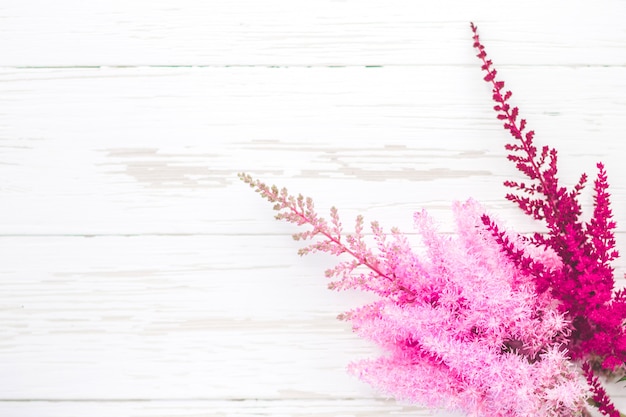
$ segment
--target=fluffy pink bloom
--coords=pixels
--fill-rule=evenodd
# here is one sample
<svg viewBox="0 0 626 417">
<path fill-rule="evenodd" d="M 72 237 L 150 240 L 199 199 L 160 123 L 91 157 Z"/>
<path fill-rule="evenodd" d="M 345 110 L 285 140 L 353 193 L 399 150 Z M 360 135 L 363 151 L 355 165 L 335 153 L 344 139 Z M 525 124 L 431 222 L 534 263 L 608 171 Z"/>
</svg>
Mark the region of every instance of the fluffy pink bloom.
<svg viewBox="0 0 626 417">
<path fill-rule="evenodd" d="M 449 236 L 438 233 L 432 220 L 424 211 L 415 215 L 416 225 L 422 239 L 423 249 L 414 250 L 406 237 L 396 230 L 387 236 L 376 222 L 372 224 L 373 248 L 363 233 L 363 220 L 358 217 L 354 234 L 344 235 L 337 211 L 332 208 L 330 223 L 317 215 L 312 200 L 289 195 L 287 191 L 271 187 L 242 174 L 241 178 L 272 203 L 278 212 L 277 218 L 299 225 L 309 225 L 311 230 L 296 234 L 295 239 L 314 239 L 300 254 L 321 251 L 342 257 L 342 261 L 326 275 L 336 280 L 329 285 L 335 289 L 355 289 L 373 292 L 379 296 L 378 300 L 344 314 L 358 334 L 380 346 L 385 352 L 384 356 L 351 364 L 351 371 L 387 394 L 415 403 L 460 410 L 475 416 L 577 416 L 584 408 L 585 393 L 578 376 L 562 349 L 569 327 L 550 296 L 536 293 L 533 277 L 509 258 L 482 219 L 483 209 L 473 201 L 455 204 L 453 208 L 457 225 L 457 235 Z M 527 243 L 511 232 L 502 232 L 522 254 L 526 254 Z M 562 265 L 555 253 L 546 250 L 542 255 L 545 264 L 557 268 Z"/>
<path fill-rule="evenodd" d="M 626 357 L 626 294 L 624 290 L 614 291 L 615 282 L 611 262 L 618 257 L 613 232 L 616 226 L 611 213 L 607 175 L 603 165 L 598 163 L 598 173 L 594 185 L 594 210 L 590 220 L 586 222 L 581 219 L 582 211 L 578 198 L 587 180 L 586 174 L 582 174 L 578 183 L 570 190 L 559 184 L 557 165 L 557 150 L 544 146 L 540 151 L 533 143 L 535 132 L 526 128 L 526 120 L 519 117 L 519 109 L 508 104 L 513 93 L 504 89 L 505 83 L 497 79 L 497 73 L 479 38 L 476 26 L 472 24 L 474 44 L 486 75 L 483 79 L 492 85 L 492 94 L 498 119 L 515 140 L 504 147 L 509 151 L 508 159 L 515 163 L 517 169 L 526 177 L 526 181 L 506 181 L 505 185 L 512 190 L 505 198 L 515 203 L 529 216 L 544 222 L 548 230 L 546 235 L 536 234 L 530 241 L 539 248 L 551 248 L 562 260 L 562 267 L 555 269 L 536 256 L 530 256 L 520 253 L 503 237 L 499 236 L 500 243 L 517 265 L 533 276 L 539 293 L 548 292 L 559 302 L 560 311 L 566 314 L 571 323 L 572 332 L 568 346 L 572 358 L 597 362 L 607 370 L 624 369 Z M 489 217 L 483 217 L 484 222 L 498 235 L 497 226 L 490 224 Z"/>
<path fill-rule="evenodd" d="M 581 409 L 584 393 L 573 365 L 568 362 L 559 345 L 568 327 L 550 298 L 537 296 L 531 278 L 516 267 L 482 225 L 482 209 L 472 201 L 454 206 L 458 230 L 457 236 L 445 236 L 437 233 L 431 219 L 423 212 L 415 217 L 427 251 L 421 256 L 415 255 L 404 239 L 396 238 L 379 248 L 383 258 L 390 262 L 378 267 L 401 283 L 405 293 L 413 294 L 411 298 L 387 299 L 352 312 L 349 316 L 357 333 L 384 348 L 389 354 L 377 359 L 363 361 L 352 365 L 352 371 L 368 382 L 394 397 L 435 406 L 461 410 L 473 415 L 500 416 L 572 415 Z"/>
</svg>

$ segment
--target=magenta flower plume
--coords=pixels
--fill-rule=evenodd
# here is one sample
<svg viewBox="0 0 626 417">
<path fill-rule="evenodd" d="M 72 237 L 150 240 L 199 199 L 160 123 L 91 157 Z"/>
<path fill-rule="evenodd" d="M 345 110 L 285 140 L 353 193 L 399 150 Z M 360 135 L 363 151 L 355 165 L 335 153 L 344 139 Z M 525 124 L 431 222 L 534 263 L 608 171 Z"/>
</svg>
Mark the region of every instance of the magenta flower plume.
<svg viewBox="0 0 626 417">
<path fill-rule="evenodd" d="M 506 181 L 504 185 L 512 190 L 505 198 L 517 204 L 524 213 L 544 223 L 548 230 L 547 234 L 537 234 L 529 240 L 538 247 L 551 248 L 563 262 L 561 268 L 555 269 L 547 267 L 542 261 L 519 252 L 499 233 L 488 217 L 482 218 L 518 266 L 533 276 L 539 292 L 548 292 L 560 302 L 560 311 L 567 314 L 573 328 L 568 348 L 573 359 L 591 360 L 607 370 L 623 369 L 626 359 L 626 294 L 623 290 L 614 292 L 614 270 L 610 263 L 619 256 L 615 247 L 614 230 L 616 225 L 612 218 L 606 170 L 602 164 L 598 163 L 598 173 L 594 185 L 594 209 L 590 220 L 586 222 L 581 219 L 582 211 L 578 198 L 588 178 L 583 173 L 577 184 L 570 190 L 560 184 L 557 175 L 557 151 L 547 146 L 538 149 L 534 144 L 534 131 L 526 129 L 526 120 L 519 118 L 519 109 L 508 104 L 512 94 L 504 89 L 504 82 L 497 79 L 497 73 L 480 40 L 476 26 L 472 24 L 474 44 L 486 75 L 483 79 L 491 84 L 495 111 L 514 141 L 505 145 L 509 152 L 508 159 L 515 163 L 518 170 L 527 178 L 526 182 Z"/>
<path fill-rule="evenodd" d="M 412 402 L 462 411 L 474 416 L 574 416 L 584 412 L 585 390 L 573 365 L 567 358 L 562 346 L 568 335 L 568 324 L 549 294 L 537 294 L 531 274 L 508 257 L 481 218 L 484 211 L 475 201 L 454 204 L 457 232 L 453 237 L 438 233 L 433 221 L 424 211 L 415 215 L 416 225 L 422 239 L 423 249 L 413 250 L 406 236 L 394 229 L 389 235 L 376 223 L 372 223 L 372 236 L 365 236 L 362 217 L 358 217 L 354 234 L 344 234 L 337 210 L 332 208 L 329 222 L 317 215 L 311 199 L 293 195 L 240 173 L 241 179 L 250 185 L 278 211 L 277 218 L 310 229 L 293 236 L 299 240 L 312 240 L 309 245 L 300 250 L 301 254 L 320 251 L 339 256 L 341 261 L 325 275 L 334 280 L 329 286 L 335 290 L 354 289 L 371 292 L 378 296 L 376 301 L 346 313 L 342 317 L 352 323 L 355 332 L 378 345 L 386 353 L 382 357 L 360 361 L 349 366 L 352 372 L 387 394 Z M 514 248 L 525 256 L 535 256 L 537 249 L 514 234 L 499 228 Z M 549 271 L 562 269 L 561 259 L 554 252 L 547 250 L 536 256 Z"/>
<path fill-rule="evenodd" d="M 591 400 L 598 408 L 601 413 L 609 417 L 621 417 L 620 413 L 613 405 L 605 390 L 599 382 L 597 376 L 595 376 L 588 362 L 584 362 L 582 366 L 583 375 L 584 375 L 591 390 L 592 394 Z"/>
</svg>

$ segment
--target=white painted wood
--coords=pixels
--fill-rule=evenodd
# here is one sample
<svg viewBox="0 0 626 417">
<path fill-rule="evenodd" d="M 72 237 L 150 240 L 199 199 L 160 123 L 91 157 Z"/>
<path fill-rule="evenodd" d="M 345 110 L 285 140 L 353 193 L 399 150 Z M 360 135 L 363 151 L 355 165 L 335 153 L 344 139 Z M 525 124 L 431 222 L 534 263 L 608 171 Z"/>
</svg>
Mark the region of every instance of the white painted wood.
<svg viewBox="0 0 626 417">
<path fill-rule="evenodd" d="M 266 220 L 267 207 L 239 183 L 235 174 L 241 170 L 314 197 L 323 209 L 337 204 L 350 219 L 359 211 L 390 226 L 412 230 L 412 212 L 426 207 L 445 217 L 452 201 L 473 196 L 508 219 L 523 220 L 514 207 L 503 200 L 502 181 L 517 174 L 513 166 L 505 160 L 504 144 L 509 138 L 491 110 L 489 88 L 481 79 L 479 68 L 389 67 L 381 68 L 175 68 L 35 70 L 3 70 L 0 74 L 4 118 L 1 126 L 0 171 L 4 211 L 0 221 L 2 234 L 273 233 L 286 230 Z M 536 141 L 558 147 L 563 179 L 572 185 L 583 171 L 592 174 L 599 159 L 608 165 L 618 222 L 626 225 L 625 183 L 618 180 L 626 175 L 621 159 L 626 149 L 621 133 L 626 129 L 626 83 L 622 68 L 521 68 L 503 71 L 515 91 L 521 110 L 538 133 Z"/>
<path fill-rule="evenodd" d="M 315 197 L 321 212 L 337 204 L 347 224 L 356 213 L 411 231 L 411 212 L 426 207 L 441 219 L 443 231 L 449 231 L 450 201 L 473 196 L 521 231 L 539 230 L 502 199 L 502 182 L 516 172 L 505 160 L 502 146 L 508 138 L 495 119 L 472 47 L 468 21 L 479 23 L 484 42 L 540 142 L 559 148 L 563 178 L 571 185 L 582 170 L 592 173 L 596 160 L 608 165 L 621 248 L 626 247 L 626 173 L 623 162 L 626 103 L 626 37 L 623 27 L 626 3 L 620 0 L 499 2 L 446 0 L 429 5 L 408 1 L 158 1 L 109 2 L 6 0 L 0 6 L 0 416 L 315 416 L 430 415 L 430 411 L 389 402 L 343 371 L 349 361 L 376 353 L 334 316 L 364 301 L 361 295 L 327 292 L 322 271 L 333 263 L 328 257 L 297 258 L 291 227 L 273 221 L 270 208 L 235 178 L 240 170 Z M 626 397 L 620 387 L 611 387 L 621 408 L 626 409 Z M 618 276 L 626 270 L 624 259 L 617 263 Z"/>
<path fill-rule="evenodd" d="M 0 412 L 15 417 L 30 417 L 34 414 L 43 417 L 83 417 L 87 408 L 91 417 L 127 416 L 142 417 L 154 417 L 167 415 L 169 417 L 225 417 L 229 416 L 250 417 L 266 416 L 279 417 L 288 416 L 301 417 L 308 416 L 331 417 L 341 416 L 360 417 L 374 417 L 386 415 L 413 417 L 432 416 L 432 412 L 414 407 L 399 405 L 390 400 L 362 399 L 339 400 L 333 399 L 310 399 L 305 401 L 296 399 L 285 399 L 280 401 L 266 400 L 222 401 L 173 401 L 169 400 L 157 401 L 102 402 L 24 402 L 0 403 Z"/>
<path fill-rule="evenodd" d="M 471 44 L 467 36 L 468 24 L 472 20 L 481 25 L 493 51 L 499 52 L 501 64 L 552 65 L 624 65 L 626 57 L 623 27 L 626 6 L 622 0 L 603 0 L 599 2 L 554 0 L 548 4 L 541 0 L 530 0 L 522 2 L 485 0 L 469 2 L 446 0 L 430 3 L 407 0 L 327 0 L 305 1 L 275 0 L 210 0 L 91 1 L 71 0 L 56 1 L 53 6 L 43 0 L 4 0 L 0 6 L 0 16 L 4 17 L 0 31 L 0 66 L 48 66 L 241 65 L 301 65 L 459 65 Z"/>
<path fill-rule="evenodd" d="M 104 399 L 111 400 L 158 399 L 211 399 L 352 398 L 375 397 L 370 389 L 345 373 L 344 369 L 350 361 L 377 354 L 375 349 L 352 334 L 348 324 L 335 320 L 338 314 L 367 300 L 362 294 L 328 292 L 322 271 L 335 262 L 327 256 L 311 256 L 300 260 L 294 251 L 298 244 L 283 236 L 254 236 L 20 237 L 0 238 L 2 297 L 0 304 L 1 371 L 13 378 L 0 380 L 2 399 Z"/>
<path fill-rule="evenodd" d="M 319 263 L 314 275 L 300 264 L 290 241 L 283 236 L 234 237 L 220 236 L 148 237 L 74 237 L 1 238 L 3 296 L 1 322 L 3 344 L 1 361 L 4 374 L 14 376 L 2 384 L 2 398 L 83 399 L 129 399 L 180 398 L 241 399 L 295 397 L 352 397 L 360 395 L 362 386 L 344 374 L 348 362 L 372 350 L 353 336 L 347 324 L 338 322 L 335 317 L 355 302 L 352 297 L 335 295 L 327 290 Z M 273 257 L 260 248 L 271 246 Z"/>
</svg>

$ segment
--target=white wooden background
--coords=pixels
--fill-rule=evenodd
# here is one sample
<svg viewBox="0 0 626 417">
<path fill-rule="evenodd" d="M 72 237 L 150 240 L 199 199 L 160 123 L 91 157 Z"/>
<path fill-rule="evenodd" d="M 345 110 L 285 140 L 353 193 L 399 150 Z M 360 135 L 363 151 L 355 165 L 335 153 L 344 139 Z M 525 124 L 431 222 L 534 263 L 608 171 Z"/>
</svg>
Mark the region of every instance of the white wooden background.
<svg viewBox="0 0 626 417">
<path fill-rule="evenodd" d="M 86 417 L 111 416 L 420 416 L 430 412 L 387 400 L 345 372 L 346 364 L 377 352 L 352 334 L 348 324 L 335 320 L 337 314 L 364 301 L 359 295 L 328 292 L 323 272 L 333 261 L 325 256 L 298 258 L 292 228 L 274 221 L 270 206 L 235 178 L 239 170 L 314 197 L 321 212 L 337 204 L 347 224 L 356 213 L 411 232 L 412 212 L 425 207 L 441 219 L 443 230 L 449 230 L 449 203 L 472 196 L 522 231 L 536 228 L 503 199 L 502 181 L 517 174 L 502 150 L 507 137 L 491 110 L 490 89 L 484 82 L 472 46 L 469 22 L 475 20 L 490 54 L 541 143 L 559 148 L 563 180 L 572 185 L 582 170 L 592 173 L 598 159 L 608 166 L 622 252 L 626 253 L 626 2 L 622 0 L 571 1 L 357 0 L 157 0 L 153 1 L 2 0 L 0 8 L 0 416 Z M 620 277 L 626 270 L 623 259 L 617 266 Z M 623 390 L 617 402 L 626 406 Z"/>
</svg>

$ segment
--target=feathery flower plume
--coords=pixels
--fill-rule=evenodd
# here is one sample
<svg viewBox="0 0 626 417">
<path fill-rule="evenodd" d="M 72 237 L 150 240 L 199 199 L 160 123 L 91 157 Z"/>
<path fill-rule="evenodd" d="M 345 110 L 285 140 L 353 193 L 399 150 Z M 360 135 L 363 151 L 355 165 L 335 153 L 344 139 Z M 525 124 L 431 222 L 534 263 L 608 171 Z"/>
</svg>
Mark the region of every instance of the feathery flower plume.
<svg viewBox="0 0 626 417">
<path fill-rule="evenodd" d="M 592 400 L 602 414 L 613 417 L 620 416 L 594 374 L 594 367 L 604 371 L 624 371 L 626 355 L 626 294 L 624 290 L 614 291 L 613 267 L 610 262 L 618 257 L 613 231 L 616 227 L 610 207 L 607 175 L 602 163 L 597 163 L 598 173 L 594 185 L 594 211 L 588 223 L 581 220 L 582 208 L 578 200 L 587 180 L 586 174 L 582 174 L 577 184 L 570 190 L 560 185 L 557 175 L 557 150 L 544 145 L 539 153 L 533 142 L 534 131 L 526 129 L 526 119 L 518 119 L 519 109 L 508 104 L 513 93 L 504 90 L 504 82 L 496 78 L 497 73 L 480 40 L 476 26 L 472 23 L 474 46 L 478 51 L 477 57 L 483 62 L 482 70 L 486 72 L 484 80 L 492 85 L 492 94 L 498 119 L 503 121 L 504 127 L 516 141 L 504 145 L 509 152 L 508 157 L 527 178 L 529 182 L 505 181 L 505 186 L 513 190 L 505 198 L 515 203 L 523 212 L 537 220 L 543 221 L 548 231 L 547 235 L 536 234 L 528 240 L 539 248 L 549 248 L 557 253 L 562 262 L 562 268 L 548 268 L 541 260 L 526 255 L 514 247 L 487 215 L 483 216 L 483 220 L 512 261 L 533 277 L 540 293 L 549 293 L 559 301 L 560 311 L 566 314 L 571 323 L 572 332 L 569 339 L 568 349 L 572 358 L 583 361 L 582 370 L 593 395 Z"/>
<path fill-rule="evenodd" d="M 376 222 L 372 223 L 373 246 L 366 241 L 362 217 L 358 217 L 354 234 L 344 234 L 337 210 L 332 208 L 329 222 L 318 215 L 310 198 L 290 195 L 287 190 L 267 185 L 245 174 L 240 174 L 240 178 L 271 203 L 278 212 L 277 219 L 310 228 L 293 236 L 298 240 L 313 240 L 299 253 L 324 252 L 343 258 L 325 274 L 334 280 L 329 287 L 337 290 L 354 289 L 376 293 L 378 300 L 346 313 L 343 317 L 351 322 L 356 333 L 380 346 L 387 355 L 351 364 L 350 370 L 378 389 L 397 398 L 431 406 L 463 411 L 475 416 L 580 416 L 585 410 L 585 390 L 574 367 L 561 348 L 568 335 L 568 325 L 549 296 L 537 294 L 530 275 L 509 258 L 482 222 L 483 209 L 474 201 L 454 205 L 457 233 L 454 237 L 438 234 L 433 220 L 424 212 L 415 214 L 415 221 L 425 247 L 423 254 L 413 250 L 406 237 L 395 229 L 389 236 Z M 513 233 L 504 231 L 510 242 L 522 253 L 535 250 Z M 549 250 L 541 254 L 543 264 L 555 269 L 562 267 L 559 258 Z"/>
<path fill-rule="evenodd" d="M 597 163 L 598 173 L 594 183 L 594 209 L 590 220 L 586 222 L 581 219 L 582 211 L 578 198 L 587 180 L 586 174 L 582 174 L 577 184 L 570 190 L 560 184 L 557 175 L 557 153 L 555 149 L 544 146 L 539 150 L 533 143 L 534 131 L 526 129 L 526 120 L 519 117 L 519 109 L 508 104 L 512 93 L 504 89 L 504 82 L 497 79 L 497 73 L 480 40 L 476 26 L 472 23 L 474 46 L 482 63 L 482 68 L 486 73 L 484 80 L 492 85 L 492 94 L 498 119 L 503 121 L 504 127 L 515 140 L 504 147 L 509 151 L 508 159 L 515 163 L 518 170 L 528 178 L 526 182 L 506 181 L 504 185 L 512 190 L 505 198 L 517 204 L 524 213 L 544 223 L 548 230 L 547 234 L 536 234 L 529 240 L 538 247 L 551 248 L 562 259 L 562 267 L 557 269 L 549 268 L 539 260 L 520 253 L 504 238 L 499 237 L 501 245 L 519 267 L 534 277 L 539 292 L 548 292 L 560 302 L 560 310 L 571 320 L 572 331 L 568 348 L 572 358 L 589 361 L 605 370 L 623 370 L 626 359 L 626 294 L 624 290 L 614 291 L 614 269 L 610 263 L 619 256 L 615 247 L 614 230 L 616 226 L 611 213 L 606 170 L 601 163 Z M 497 228 L 486 215 L 483 222 L 493 231 L 495 236 L 500 236 Z"/>
<path fill-rule="evenodd" d="M 621 417 L 620 412 L 615 408 L 603 387 L 598 381 L 598 377 L 594 375 L 593 370 L 588 362 L 584 362 L 582 366 L 583 374 L 587 381 L 591 390 L 592 395 L 591 400 L 592 402 L 599 410 L 603 414 L 610 417 Z"/>
</svg>

